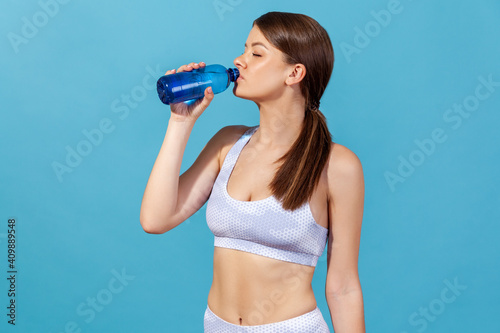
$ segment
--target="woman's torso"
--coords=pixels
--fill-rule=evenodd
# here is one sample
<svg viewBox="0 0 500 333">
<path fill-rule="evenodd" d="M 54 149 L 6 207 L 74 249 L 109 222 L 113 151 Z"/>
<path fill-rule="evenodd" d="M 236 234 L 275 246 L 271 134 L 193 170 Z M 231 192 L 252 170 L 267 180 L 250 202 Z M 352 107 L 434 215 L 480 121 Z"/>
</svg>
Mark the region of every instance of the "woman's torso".
<svg viewBox="0 0 500 333">
<path fill-rule="evenodd" d="M 214 256 L 213 281 L 208 297 L 208 305 L 213 312 L 226 321 L 239 325 L 260 325 L 284 320 L 298 316 L 313 310 L 317 306 L 311 285 L 315 267 L 275 259 L 237 250 L 219 247 L 214 247 Z M 232 198 L 242 201 L 255 201 L 268 198 L 271 194 L 267 187 L 271 181 L 279 165 L 271 164 L 287 151 L 271 151 L 264 147 L 258 147 L 250 141 L 241 152 L 227 183 L 227 192 Z M 328 205 L 325 166 L 318 184 L 309 202 L 311 213 L 317 223 L 324 228 L 328 228 Z M 232 142 L 221 149 L 219 162 L 221 170 L 226 156 L 233 145 L 250 127 L 234 126 Z"/>
</svg>

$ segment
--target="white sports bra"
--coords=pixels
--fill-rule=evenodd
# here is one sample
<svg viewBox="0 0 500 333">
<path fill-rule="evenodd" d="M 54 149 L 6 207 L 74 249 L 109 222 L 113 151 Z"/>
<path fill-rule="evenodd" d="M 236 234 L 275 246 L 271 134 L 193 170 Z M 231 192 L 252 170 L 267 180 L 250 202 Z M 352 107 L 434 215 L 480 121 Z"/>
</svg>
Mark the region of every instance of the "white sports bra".
<svg viewBox="0 0 500 333">
<path fill-rule="evenodd" d="M 309 202 L 305 202 L 302 206 L 294 211 L 288 211 L 283 209 L 280 202 L 273 196 L 258 201 L 242 201 L 231 198 L 227 191 L 227 183 L 236 162 L 242 150 L 259 126 L 255 126 L 247 130 L 229 150 L 214 184 L 207 203 L 206 216 L 208 226 L 214 235 L 214 246 L 228 248 L 252 253 L 276 259 L 315 267 L 318 259 L 322 255 L 327 241 L 328 229 L 315 222 L 310 209 Z"/>
</svg>

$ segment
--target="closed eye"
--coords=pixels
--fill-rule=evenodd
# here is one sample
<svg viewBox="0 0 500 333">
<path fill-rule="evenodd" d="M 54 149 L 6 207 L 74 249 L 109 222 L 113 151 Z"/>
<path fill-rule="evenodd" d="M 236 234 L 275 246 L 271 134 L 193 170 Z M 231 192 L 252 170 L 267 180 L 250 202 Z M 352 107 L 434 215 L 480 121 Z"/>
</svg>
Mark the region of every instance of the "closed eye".
<svg viewBox="0 0 500 333">
<path fill-rule="evenodd" d="M 252 54 L 252 55 L 257 57 L 261 57 L 261 55 L 253 53 Z M 241 55 L 242 55 L 245 53 L 243 52 Z"/>
</svg>

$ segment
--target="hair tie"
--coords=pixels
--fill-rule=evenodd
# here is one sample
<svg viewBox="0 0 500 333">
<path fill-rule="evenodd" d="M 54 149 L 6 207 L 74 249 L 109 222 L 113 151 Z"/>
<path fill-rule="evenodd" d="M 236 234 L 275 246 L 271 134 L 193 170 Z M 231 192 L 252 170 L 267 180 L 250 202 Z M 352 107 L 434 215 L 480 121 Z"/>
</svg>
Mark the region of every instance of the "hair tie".
<svg viewBox="0 0 500 333">
<path fill-rule="evenodd" d="M 320 102 L 318 101 L 314 101 L 310 104 L 309 109 L 312 111 L 319 111 Z"/>
</svg>

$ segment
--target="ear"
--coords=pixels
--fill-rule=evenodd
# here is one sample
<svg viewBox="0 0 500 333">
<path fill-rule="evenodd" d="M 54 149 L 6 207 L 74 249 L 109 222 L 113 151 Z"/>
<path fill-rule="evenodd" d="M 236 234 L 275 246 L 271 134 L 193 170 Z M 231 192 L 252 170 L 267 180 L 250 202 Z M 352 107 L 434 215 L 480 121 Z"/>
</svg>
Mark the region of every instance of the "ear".
<svg viewBox="0 0 500 333">
<path fill-rule="evenodd" d="M 306 73 L 306 69 L 304 65 L 302 64 L 296 64 L 290 66 L 289 73 L 288 77 L 286 79 L 285 84 L 290 85 L 296 84 L 298 83 L 305 77 Z"/>
</svg>

